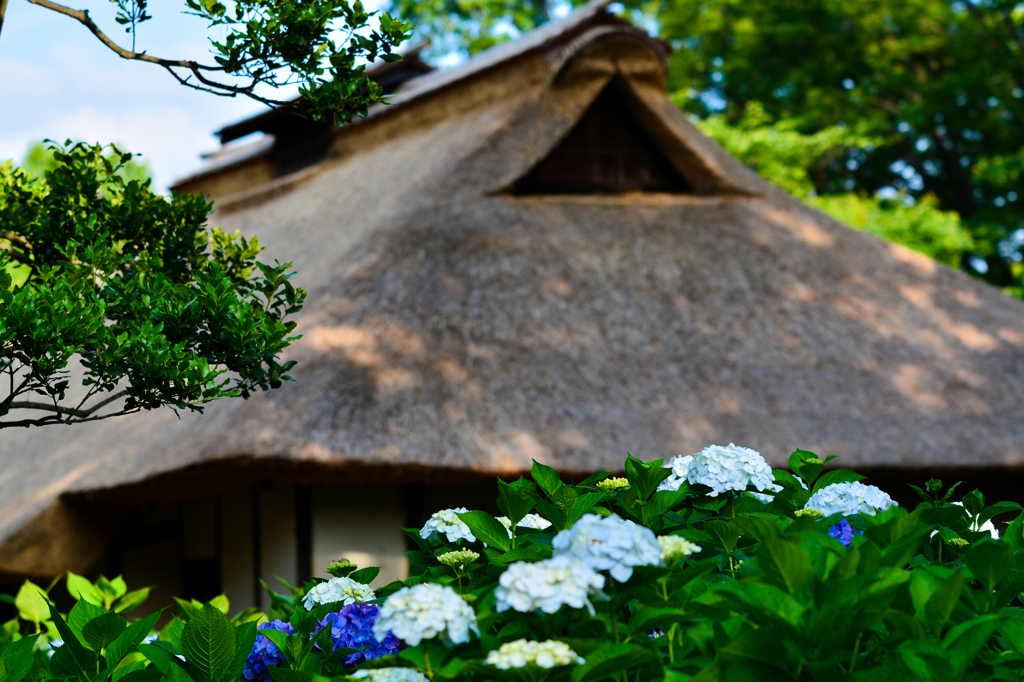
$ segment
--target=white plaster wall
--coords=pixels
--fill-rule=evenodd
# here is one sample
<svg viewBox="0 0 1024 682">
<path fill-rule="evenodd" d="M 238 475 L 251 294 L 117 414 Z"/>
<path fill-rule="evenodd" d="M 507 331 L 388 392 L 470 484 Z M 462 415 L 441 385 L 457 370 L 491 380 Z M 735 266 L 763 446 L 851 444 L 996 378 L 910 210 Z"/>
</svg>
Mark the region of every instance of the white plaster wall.
<svg viewBox="0 0 1024 682">
<path fill-rule="evenodd" d="M 330 577 L 324 569 L 330 562 L 343 558 L 356 563 L 359 567 L 378 566 L 382 570 L 372 585 L 379 586 L 408 577 L 408 564 L 405 554 L 405 536 L 400 528 L 406 524 L 405 509 L 399 485 L 368 485 L 364 486 L 312 486 L 312 566 L 315 576 Z"/>
</svg>

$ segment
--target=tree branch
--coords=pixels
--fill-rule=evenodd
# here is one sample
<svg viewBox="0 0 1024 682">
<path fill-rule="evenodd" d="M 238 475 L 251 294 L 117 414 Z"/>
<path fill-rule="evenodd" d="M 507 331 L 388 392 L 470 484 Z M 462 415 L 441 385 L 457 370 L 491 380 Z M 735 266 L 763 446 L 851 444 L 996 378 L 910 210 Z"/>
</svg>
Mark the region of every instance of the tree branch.
<svg viewBox="0 0 1024 682">
<path fill-rule="evenodd" d="M 26 427 L 41 426 L 55 424 L 76 424 L 93 421 L 97 421 L 119 416 L 131 414 L 141 411 L 142 407 L 137 407 L 130 410 L 123 410 L 99 416 L 70 420 L 62 420 L 60 415 L 49 415 L 36 420 L 28 419 L 16 421 L 0 422 L 0 429 L 16 427 Z"/>
<path fill-rule="evenodd" d="M 103 43 L 110 49 L 123 58 L 130 60 L 144 61 L 164 66 L 174 66 L 191 69 L 198 68 L 214 71 L 222 71 L 222 67 L 217 67 L 201 65 L 193 61 L 181 60 L 171 60 L 151 56 L 145 53 L 133 52 L 121 47 L 101 31 L 91 18 L 87 10 L 76 10 L 49 0 L 27 0 L 31 3 L 70 17 L 75 19 L 84 25 Z"/>
<path fill-rule="evenodd" d="M 0 231 L 0 249 L 8 251 L 13 259 L 24 264 L 31 264 L 32 260 L 27 253 L 33 251 L 31 244 L 23 238 L 17 235 L 8 232 Z M 6 0 L 0 0 L 1 3 Z M 5 241 L 10 243 L 3 243 Z"/>
<path fill-rule="evenodd" d="M 7 411 L 15 409 L 33 409 L 53 412 L 59 415 L 66 414 L 83 419 L 88 418 L 98 410 L 108 404 L 127 395 L 127 391 L 121 391 L 86 409 L 81 409 L 45 403 L 30 401 L 15 401 L 10 403 L 7 407 Z"/>
<path fill-rule="evenodd" d="M 2 33 L 2 29 L 7 6 L 9 0 L 0 0 L 0 33 Z"/>
</svg>

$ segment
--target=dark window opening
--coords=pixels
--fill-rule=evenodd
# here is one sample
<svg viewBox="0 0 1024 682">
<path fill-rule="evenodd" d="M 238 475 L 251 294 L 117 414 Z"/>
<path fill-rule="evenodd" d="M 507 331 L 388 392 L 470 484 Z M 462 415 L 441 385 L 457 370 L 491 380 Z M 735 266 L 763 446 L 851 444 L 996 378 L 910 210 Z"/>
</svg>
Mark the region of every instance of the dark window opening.
<svg viewBox="0 0 1024 682">
<path fill-rule="evenodd" d="M 576 125 L 549 155 L 514 185 L 514 194 L 582 194 L 642 192 L 689 193 L 693 190 L 660 149 L 630 109 L 622 94 L 614 85 L 609 85 L 590 106 Z"/>
</svg>

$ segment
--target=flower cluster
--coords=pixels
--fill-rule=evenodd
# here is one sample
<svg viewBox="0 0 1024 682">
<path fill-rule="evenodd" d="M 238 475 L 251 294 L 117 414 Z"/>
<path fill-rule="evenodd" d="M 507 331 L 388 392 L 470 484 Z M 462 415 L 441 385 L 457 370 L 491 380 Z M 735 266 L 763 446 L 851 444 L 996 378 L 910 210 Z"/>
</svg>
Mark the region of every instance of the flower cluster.
<svg viewBox="0 0 1024 682">
<path fill-rule="evenodd" d="M 688 474 L 690 465 L 693 459 L 693 455 L 681 456 L 682 455 L 673 457 L 666 463 L 662 466 L 672 469 L 672 473 L 659 485 L 658 490 L 676 491 L 683 483 L 688 481 Z"/>
<path fill-rule="evenodd" d="M 855 534 L 863 535 L 863 531 L 859 530 L 854 530 L 845 518 L 830 528 L 828 532 L 829 536 L 837 540 L 847 547 L 850 547 L 853 538 Z"/>
<path fill-rule="evenodd" d="M 760 492 L 768 489 L 773 490 L 774 476 L 770 467 L 764 459 L 757 451 L 730 443 L 727 447 L 712 445 L 693 455 L 693 460 L 689 464 L 687 479 L 690 483 L 706 485 L 713 488 L 708 497 L 715 497 L 721 493 L 729 491 L 744 491 L 748 485 L 754 485 Z"/>
<path fill-rule="evenodd" d="M 444 535 L 449 542 L 456 542 L 460 540 L 464 540 L 475 543 L 476 539 L 467 525 L 456 514 L 468 512 L 465 507 L 458 508 L 441 510 L 433 514 L 420 531 L 420 537 L 424 539 L 435 539 L 440 535 Z"/>
<path fill-rule="evenodd" d="M 608 570 L 613 578 L 623 583 L 632 576 L 634 566 L 661 565 L 661 546 L 651 530 L 614 515 L 605 518 L 594 514 L 586 514 L 569 529 L 561 531 L 553 538 L 555 556 L 569 556 L 598 571 Z"/>
<path fill-rule="evenodd" d="M 604 586 L 605 578 L 586 565 L 569 557 L 562 556 L 534 563 L 518 562 L 511 564 L 499 579 L 499 586 L 495 589 L 496 611 L 501 612 L 511 609 L 521 612 L 527 612 L 537 609 L 550 614 L 557 612 L 564 604 L 576 609 L 586 607 L 592 611 L 588 596 Z"/>
<path fill-rule="evenodd" d="M 610 492 L 628 487 L 629 483 L 627 479 L 622 477 L 613 477 L 602 480 L 595 485 L 598 489 Z"/>
<path fill-rule="evenodd" d="M 693 554 L 701 551 L 701 547 L 676 535 L 665 535 L 657 538 L 661 548 L 661 558 L 664 563 L 669 564 Z"/>
<path fill-rule="evenodd" d="M 450 567 L 455 566 L 462 566 L 471 563 L 480 557 L 479 553 L 469 550 L 459 550 L 447 552 L 438 556 L 437 560 L 442 564 Z"/>
<path fill-rule="evenodd" d="M 810 509 L 816 509 L 821 512 L 827 517 L 835 514 L 850 515 L 858 513 L 873 515 L 879 511 L 884 511 L 897 504 L 885 493 L 877 487 L 856 482 L 845 482 L 832 484 L 824 487 L 814 493 L 804 507 Z"/>
<path fill-rule="evenodd" d="M 339 612 L 330 614 L 320 621 L 313 633 L 314 637 L 324 628 L 330 628 L 332 645 L 332 652 L 340 648 L 350 648 L 354 649 L 367 648 L 344 657 L 344 665 L 353 666 L 365 661 L 396 653 L 404 647 L 392 632 L 386 632 L 383 638 L 375 637 L 373 629 L 380 610 L 377 606 L 366 604 L 353 604 L 344 607 Z"/>
<path fill-rule="evenodd" d="M 546 669 L 573 664 L 584 664 L 584 659 L 577 654 L 565 643 L 552 640 L 541 642 L 520 639 L 515 641 L 503 644 L 499 649 L 490 651 L 484 662 L 499 669 L 504 670 L 515 668 L 522 668 L 531 665 Z"/>
<path fill-rule="evenodd" d="M 346 605 L 357 603 L 365 603 L 374 599 L 374 590 L 367 585 L 358 582 L 347 577 L 336 577 L 316 585 L 310 589 L 303 599 L 303 606 L 308 610 L 312 610 L 315 606 L 340 602 Z"/>
<path fill-rule="evenodd" d="M 266 668 L 284 663 L 286 659 L 284 655 L 272 641 L 263 635 L 257 635 L 254 645 L 246 660 L 242 675 L 247 680 L 259 680 L 263 682 L 272 682 L 271 674 Z M 258 630 L 274 629 L 289 634 L 296 634 L 295 630 L 290 623 L 280 620 L 261 623 L 257 626 Z"/>
<path fill-rule="evenodd" d="M 410 668 L 393 667 L 391 668 L 369 669 L 360 670 L 351 674 L 352 678 L 367 680 L 367 682 L 429 682 L 427 678 L 420 672 Z"/>
<path fill-rule="evenodd" d="M 814 519 L 820 519 L 825 517 L 824 513 L 817 509 L 807 508 L 797 510 L 793 513 L 797 517 L 808 517 Z"/>
<path fill-rule="evenodd" d="M 551 522 L 539 515 L 531 513 L 526 516 L 516 524 L 517 528 L 526 528 L 538 530 L 543 530 L 548 528 L 552 525 Z M 507 517 L 501 516 L 496 518 L 510 531 L 511 538 L 511 520 Z"/>
<path fill-rule="evenodd" d="M 424 639 L 441 638 L 455 644 L 469 642 L 469 631 L 479 634 L 475 613 L 466 601 L 449 587 L 425 583 L 409 587 L 404 587 L 388 597 L 380 611 L 379 616 L 373 628 L 374 636 L 383 641 L 390 630 L 403 641 L 412 646 L 416 646 Z"/>
</svg>

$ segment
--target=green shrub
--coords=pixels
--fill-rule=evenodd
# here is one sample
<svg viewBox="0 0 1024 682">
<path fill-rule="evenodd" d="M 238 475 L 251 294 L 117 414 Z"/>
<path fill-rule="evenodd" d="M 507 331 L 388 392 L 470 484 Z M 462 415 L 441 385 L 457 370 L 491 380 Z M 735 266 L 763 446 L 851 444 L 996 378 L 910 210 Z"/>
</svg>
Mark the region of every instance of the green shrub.
<svg viewBox="0 0 1024 682">
<path fill-rule="evenodd" d="M 441 510 L 421 529 L 406 529 L 419 548 L 408 553 L 412 576 L 372 592 L 367 586 L 379 571 L 342 562 L 327 568 L 336 577 L 273 593 L 268 614 L 249 609 L 229 619 L 227 601 L 221 596 L 207 604 L 178 600 L 178 613 L 154 638 L 147 637 L 159 614 L 130 623 L 122 616 L 145 600 L 146 591 L 128 592 L 122 580 L 90 582 L 70 573 L 67 588 L 78 601 L 68 615 L 57 614 L 40 589 L 27 583 L 13 600 L 21 617 L 5 625 L 0 682 L 59 679 L 89 682 L 226 682 L 236 679 L 311 682 L 347 677 L 374 680 L 507 680 L 593 682 L 833 680 L 1020 680 L 1024 674 L 1024 552 L 1024 516 L 1016 502 L 988 504 L 977 490 L 952 503 L 955 489 L 933 479 L 916 491 L 922 502 L 909 511 L 847 469 L 827 471 L 815 454 L 798 450 L 790 459 L 791 472 L 770 469 L 754 450 L 714 445 L 691 457 L 645 463 L 629 456 L 622 479 L 601 472 L 577 484 L 563 482 L 555 470 L 535 462 L 531 480 L 498 483 L 499 519 L 481 511 Z M 1016 513 L 1000 539 L 984 528 L 994 516 Z M 48 658 L 52 639 L 64 640 Z"/>
</svg>

